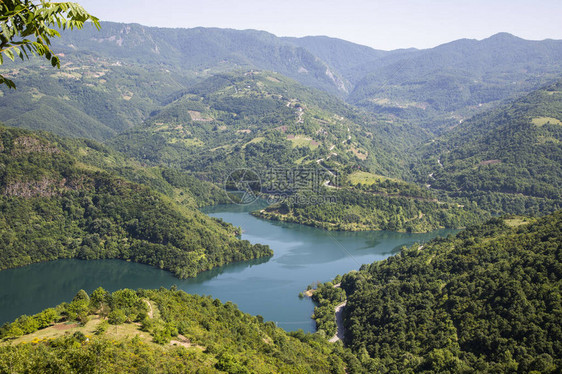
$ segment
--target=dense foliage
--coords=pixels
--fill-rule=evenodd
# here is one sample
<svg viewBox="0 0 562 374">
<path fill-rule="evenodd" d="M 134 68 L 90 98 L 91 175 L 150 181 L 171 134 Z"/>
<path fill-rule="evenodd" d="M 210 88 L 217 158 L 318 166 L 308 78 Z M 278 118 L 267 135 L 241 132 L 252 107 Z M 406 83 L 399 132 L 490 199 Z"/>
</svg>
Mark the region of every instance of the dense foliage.
<svg viewBox="0 0 562 374">
<path fill-rule="evenodd" d="M 144 263 L 172 271 L 176 276 L 184 278 L 226 263 L 272 255 L 271 251 L 267 246 L 255 245 L 236 239 L 237 230 L 230 225 L 208 217 L 188 205 L 183 206 L 145 186 L 133 183 L 90 165 L 81 163 L 53 143 L 27 131 L 4 128 L 0 129 L 0 192 L 0 241 L 2 248 L 0 255 L 0 269 L 21 266 L 34 262 L 74 257 L 83 259 L 116 258 Z M 190 184 L 192 179 L 170 172 L 164 172 L 173 185 Z"/>
<path fill-rule="evenodd" d="M 262 173 L 278 168 L 317 167 L 321 163 L 338 170 L 362 168 L 386 175 L 402 176 L 405 170 L 403 161 L 397 149 L 414 144 L 422 134 L 413 127 L 361 112 L 322 92 L 304 87 L 278 74 L 254 71 L 242 73 L 222 74 L 211 77 L 180 94 L 178 98 L 152 114 L 145 124 L 123 133 L 109 142 L 111 146 L 143 162 L 185 169 L 221 183 L 228 172 L 243 167 Z"/>
<path fill-rule="evenodd" d="M 423 151 L 425 160 L 414 168 L 419 180 L 431 185 L 431 188 L 444 191 L 450 196 L 476 202 L 478 206 L 493 213 L 530 214 L 546 213 L 562 208 L 562 81 L 534 92 L 503 107 L 472 118 L 430 144 Z"/>
<path fill-rule="evenodd" d="M 487 214 L 471 205 L 463 206 L 453 203 L 442 202 L 433 197 L 418 197 L 409 195 L 408 192 L 419 191 L 414 187 L 408 189 L 407 183 L 402 195 L 401 190 L 392 189 L 397 194 L 389 194 L 385 188 L 378 188 L 373 185 L 367 187 L 367 191 L 352 188 L 328 189 L 318 193 L 299 194 L 291 196 L 284 201 L 270 206 L 253 214 L 259 217 L 276 220 L 299 223 L 331 230 L 348 230 L 352 231 L 371 230 L 383 230 L 417 232 L 426 232 L 441 228 L 461 228 L 482 221 Z"/>
<path fill-rule="evenodd" d="M 347 98 L 348 102 L 378 113 L 385 112 L 406 119 L 434 132 L 442 133 L 457 125 L 461 121 L 468 118 L 481 111 L 497 105 L 503 101 L 526 93 L 552 81 L 560 78 L 562 45 L 562 40 L 549 40 L 539 43 L 522 39 L 506 33 L 500 33 L 480 41 L 463 39 L 444 44 L 431 49 L 391 51 L 378 58 L 349 69 L 347 75 L 357 82 Z M 357 71 L 362 71 L 356 79 Z"/>
<path fill-rule="evenodd" d="M 360 271 L 344 275 L 340 285 L 347 295 L 347 305 L 344 312 L 345 336 L 346 343 L 359 357 L 370 356 L 371 372 L 520 372 L 557 372 L 562 364 L 562 330 L 560 326 L 561 314 L 562 270 L 559 259 L 562 254 L 562 210 L 539 219 L 528 219 L 517 217 L 494 219 L 483 225 L 470 228 L 451 238 L 435 240 L 421 247 L 415 246 L 394 257 L 362 267 Z M 322 298 L 333 299 L 330 293 L 323 292 Z"/>
<path fill-rule="evenodd" d="M 360 362 L 339 345 L 328 344 L 319 334 L 287 333 L 270 322 L 264 323 L 261 317 L 256 317 L 240 312 L 236 306 L 228 301 L 225 305 L 216 299 L 192 295 L 176 290 L 121 290 L 109 293 L 99 287 L 90 295 L 81 290 L 70 303 L 65 303 L 32 316 L 22 316 L 15 321 L 0 328 L 0 337 L 4 338 L 4 343 L 0 343 L 0 372 L 60 372 L 71 373 L 108 372 L 132 372 L 265 373 L 362 373 Z M 60 330 L 60 326 L 68 326 L 69 331 Z"/>
</svg>

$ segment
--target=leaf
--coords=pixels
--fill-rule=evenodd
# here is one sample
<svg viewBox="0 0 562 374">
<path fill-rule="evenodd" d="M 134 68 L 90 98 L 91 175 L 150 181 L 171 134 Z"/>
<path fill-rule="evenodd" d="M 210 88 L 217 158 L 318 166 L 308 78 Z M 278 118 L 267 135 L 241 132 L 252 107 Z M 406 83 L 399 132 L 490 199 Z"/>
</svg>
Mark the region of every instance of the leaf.
<svg viewBox="0 0 562 374">
<path fill-rule="evenodd" d="M 3 52 L 5 55 L 13 61 L 14 61 L 14 56 L 13 51 L 9 49 L 5 49 Z"/>
<path fill-rule="evenodd" d="M 3 77 L 5 76 L 0 75 L 0 84 L 6 84 L 7 87 L 11 89 L 15 89 L 16 87 L 15 83 L 11 80 L 7 78 Z"/>
<path fill-rule="evenodd" d="M 60 68 L 60 59 L 56 56 L 52 56 L 51 61 L 52 66 L 55 67 Z"/>
</svg>

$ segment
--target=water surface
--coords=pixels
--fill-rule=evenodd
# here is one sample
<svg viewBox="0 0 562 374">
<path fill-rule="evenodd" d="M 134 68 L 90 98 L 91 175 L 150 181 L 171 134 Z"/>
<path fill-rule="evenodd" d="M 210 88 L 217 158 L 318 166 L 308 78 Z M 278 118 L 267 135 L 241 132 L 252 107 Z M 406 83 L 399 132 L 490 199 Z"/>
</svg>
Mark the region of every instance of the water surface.
<svg viewBox="0 0 562 374">
<path fill-rule="evenodd" d="M 206 213 L 224 220 L 242 228 L 242 238 L 254 243 L 268 244 L 275 252 L 274 257 L 227 265 L 201 274 L 195 278 L 184 280 L 177 279 L 170 273 L 145 265 L 116 260 L 83 261 L 79 260 L 60 260 L 30 265 L 25 267 L 0 271 L 0 324 L 14 319 L 21 314 L 32 314 L 65 301 L 70 301 L 79 289 L 90 292 L 99 286 L 111 291 L 123 288 L 154 288 L 175 286 L 189 293 L 212 296 L 224 302 L 231 301 L 239 306 L 242 311 L 255 315 L 259 314 L 289 331 L 300 329 L 311 332 L 315 330 L 314 322 L 309 318 L 313 311 L 313 303 L 308 299 L 299 299 L 297 295 L 313 282 L 324 282 L 332 279 L 338 274 L 342 274 L 358 268 L 363 264 L 383 259 L 397 252 L 402 246 L 427 241 L 434 237 L 447 235 L 453 231 L 441 230 L 425 234 L 411 234 L 382 231 L 370 232 L 332 232 L 296 224 L 266 221 L 249 215 L 248 211 L 255 210 L 257 206 L 224 205 L 205 209 Z"/>
</svg>

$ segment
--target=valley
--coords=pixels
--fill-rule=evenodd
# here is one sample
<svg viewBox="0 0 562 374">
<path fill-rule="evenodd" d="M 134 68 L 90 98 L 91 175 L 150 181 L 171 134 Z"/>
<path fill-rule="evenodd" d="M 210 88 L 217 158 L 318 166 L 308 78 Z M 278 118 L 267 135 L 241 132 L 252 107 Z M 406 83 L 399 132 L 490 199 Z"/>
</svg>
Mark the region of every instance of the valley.
<svg viewBox="0 0 562 374">
<path fill-rule="evenodd" d="M 165 28 L 101 21 L 101 28 L 61 29 L 50 45 L 57 54 L 53 60 L 0 61 L 0 180 L 0 372 L 170 372 L 286 373 L 503 372 L 558 372 L 562 364 L 560 321 L 562 225 L 562 40 L 530 41 L 503 32 L 480 40 L 462 39 L 426 49 L 379 50 L 326 36 L 280 37 L 264 31 L 217 28 Z"/>
</svg>

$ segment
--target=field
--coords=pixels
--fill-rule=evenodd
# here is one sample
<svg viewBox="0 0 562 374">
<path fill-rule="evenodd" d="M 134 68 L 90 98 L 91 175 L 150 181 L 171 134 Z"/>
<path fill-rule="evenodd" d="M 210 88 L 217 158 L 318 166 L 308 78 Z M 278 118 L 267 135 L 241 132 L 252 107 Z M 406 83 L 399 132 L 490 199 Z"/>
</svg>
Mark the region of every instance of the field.
<svg viewBox="0 0 562 374">
<path fill-rule="evenodd" d="M 371 185 L 375 183 L 381 182 L 385 180 L 390 180 L 397 181 L 392 178 L 388 178 L 383 176 L 371 173 L 360 171 L 358 171 L 353 173 L 348 176 L 349 184 L 356 185 L 360 183 L 364 185 Z"/>
<path fill-rule="evenodd" d="M 544 125 L 549 123 L 555 125 L 562 125 L 562 122 L 559 120 L 555 118 L 549 117 L 537 117 L 532 119 L 532 123 L 537 126 L 539 127 L 544 126 Z"/>
</svg>

